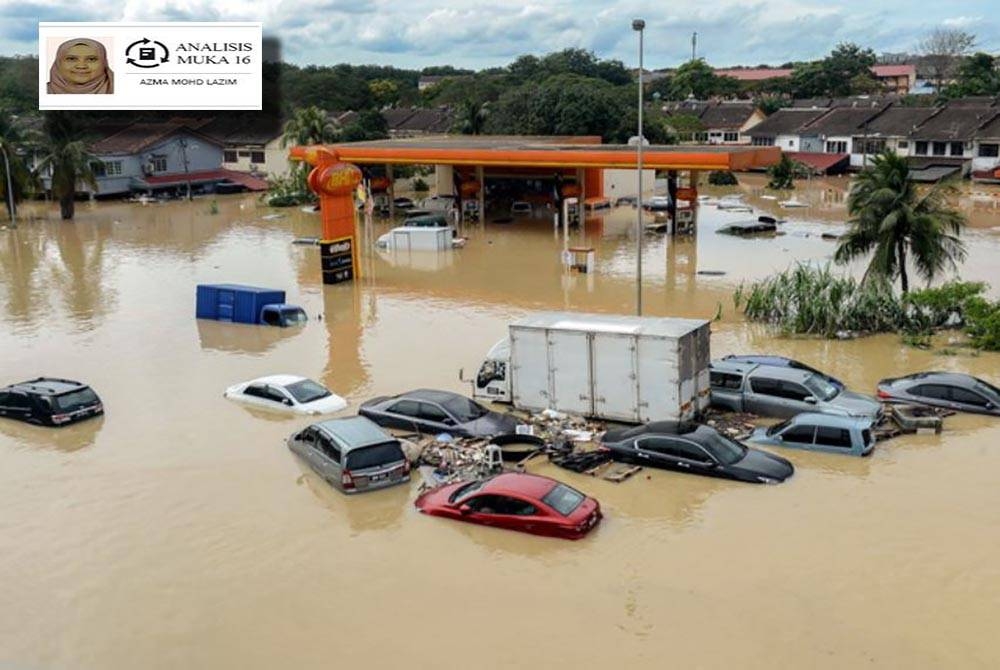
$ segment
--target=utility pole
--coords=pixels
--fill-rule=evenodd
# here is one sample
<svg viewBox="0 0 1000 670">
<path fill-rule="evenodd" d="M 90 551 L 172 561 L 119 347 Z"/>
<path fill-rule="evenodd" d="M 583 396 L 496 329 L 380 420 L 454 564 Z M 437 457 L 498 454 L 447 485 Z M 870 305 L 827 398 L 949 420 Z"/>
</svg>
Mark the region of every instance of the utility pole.
<svg viewBox="0 0 1000 670">
<path fill-rule="evenodd" d="M 697 33 L 695 30 L 692 35 L 692 54 L 691 59 L 692 61 L 696 60 Z"/>
<path fill-rule="evenodd" d="M 187 200 L 192 201 L 191 183 L 189 171 L 189 163 L 187 153 L 187 149 L 188 143 L 187 139 L 182 137 L 178 139 L 180 145 L 182 150 L 182 155 L 186 181 L 187 195 Z"/>
<path fill-rule="evenodd" d="M 11 219 L 11 228 L 17 228 L 14 197 L 12 186 L 12 179 L 9 161 L 6 148 L 3 143 L 0 143 L 0 151 L 3 154 L 7 186 L 6 188 L 9 211 Z"/>
</svg>

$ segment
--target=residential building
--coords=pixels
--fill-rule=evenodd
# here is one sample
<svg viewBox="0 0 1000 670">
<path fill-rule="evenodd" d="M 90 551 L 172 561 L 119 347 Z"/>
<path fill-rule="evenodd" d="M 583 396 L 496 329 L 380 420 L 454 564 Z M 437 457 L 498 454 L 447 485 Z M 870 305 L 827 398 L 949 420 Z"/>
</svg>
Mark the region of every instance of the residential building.
<svg viewBox="0 0 1000 670">
<path fill-rule="evenodd" d="M 385 109 L 382 113 L 387 122 L 390 136 L 394 138 L 400 138 L 445 133 L 449 132 L 454 124 L 454 117 L 451 111 L 446 108 L 428 109 L 416 108 Z"/>
<path fill-rule="evenodd" d="M 826 109 L 783 108 L 777 111 L 747 131 L 753 145 L 758 146 L 777 146 L 786 152 L 801 152 L 822 153 L 822 147 L 818 138 L 811 136 L 802 137 L 800 130 L 806 125 L 827 113 Z"/>
<path fill-rule="evenodd" d="M 871 66 L 872 76 L 889 92 L 904 94 L 908 93 L 916 84 L 917 79 L 916 66 L 909 64 L 885 64 Z M 716 68 L 715 75 L 732 77 L 742 82 L 759 82 L 771 79 L 781 79 L 790 77 L 794 71 L 790 68 Z"/>
<path fill-rule="evenodd" d="M 728 102 L 690 100 L 677 103 L 668 103 L 661 109 L 669 116 L 682 114 L 697 117 L 705 129 L 695 133 L 689 138 L 681 139 L 704 143 L 733 145 L 750 143 L 750 137 L 747 132 L 766 118 L 763 112 L 751 103 L 742 101 Z"/>
<path fill-rule="evenodd" d="M 986 181 L 995 181 L 1000 180 L 1000 115 L 995 115 L 977 129 L 973 144 L 972 174 L 975 179 Z"/>
<path fill-rule="evenodd" d="M 223 142 L 223 151 L 222 168 L 242 172 L 261 177 L 283 177 L 289 173 L 288 148 L 283 145 L 283 128 L 279 119 L 262 117 L 235 122 L 223 116 L 204 126 L 200 127 L 198 131 Z"/>
<path fill-rule="evenodd" d="M 864 154 L 874 154 L 883 150 L 885 146 L 884 139 L 868 137 L 865 128 L 868 122 L 881 111 L 867 108 L 843 107 L 836 107 L 803 126 L 799 131 L 802 146 L 806 145 L 805 138 L 809 138 L 809 146 L 818 146 L 821 153 L 836 154 L 849 159 L 850 167 L 861 167 Z M 856 154 L 858 161 L 853 160 Z"/>
<path fill-rule="evenodd" d="M 939 108 L 925 107 L 906 107 L 893 105 L 886 108 L 868 120 L 866 125 L 856 129 L 855 136 L 867 141 L 867 145 L 861 141 L 852 143 L 851 165 L 856 166 L 864 165 L 865 155 L 875 153 L 870 150 L 878 147 L 905 156 L 910 156 L 913 149 L 913 142 L 909 137 L 924 122 L 939 111 Z"/>
</svg>

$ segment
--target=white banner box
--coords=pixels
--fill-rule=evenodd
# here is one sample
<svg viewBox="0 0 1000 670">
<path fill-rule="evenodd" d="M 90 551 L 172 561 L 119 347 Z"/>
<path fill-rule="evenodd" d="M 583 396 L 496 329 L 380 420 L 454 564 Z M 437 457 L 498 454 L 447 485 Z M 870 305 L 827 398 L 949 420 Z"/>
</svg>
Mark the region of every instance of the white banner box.
<svg viewBox="0 0 1000 670">
<path fill-rule="evenodd" d="M 85 22 L 57 23 L 39 22 L 39 110 L 262 110 L 262 24 L 250 22 L 133 22 L 101 23 Z"/>
</svg>

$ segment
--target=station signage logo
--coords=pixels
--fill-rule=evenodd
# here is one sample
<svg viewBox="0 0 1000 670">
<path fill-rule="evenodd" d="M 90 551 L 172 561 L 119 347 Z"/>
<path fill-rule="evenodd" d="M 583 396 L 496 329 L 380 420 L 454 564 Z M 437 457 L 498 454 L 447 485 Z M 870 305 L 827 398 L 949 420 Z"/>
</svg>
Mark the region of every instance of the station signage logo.
<svg viewBox="0 0 1000 670">
<path fill-rule="evenodd" d="M 262 24 L 251 22 L 129 22 L 107 23 L 73 22 L 69 23 L 39 23 L 39 110 L 260 110 L 262 106 Z"/>
</svg>

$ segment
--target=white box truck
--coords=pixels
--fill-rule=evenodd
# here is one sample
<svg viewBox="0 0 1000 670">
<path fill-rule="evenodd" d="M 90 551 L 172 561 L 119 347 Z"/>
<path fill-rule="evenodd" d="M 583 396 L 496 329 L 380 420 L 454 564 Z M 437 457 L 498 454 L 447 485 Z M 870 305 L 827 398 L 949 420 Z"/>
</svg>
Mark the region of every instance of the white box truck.
<svg viewBox="0 0 1000 670">
<path fill-rule="evenodd" d="M 510 402 L 517 408 L 531 412 L 549 409 L 607 420 L 639 423 L 653 420 L 692 419 L 709 405 L 710 325 L 705 320 L 568 313 L 538 313 L 509 324 L 509 336 L 492 347 L 472 383 L 474 397 L 495 402 Z"/>
</svg>

